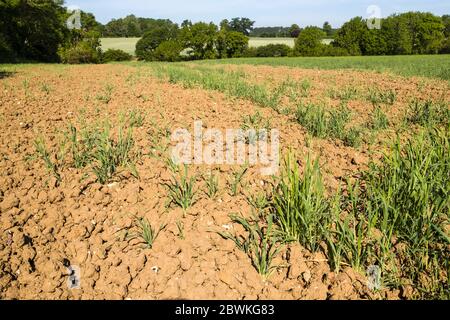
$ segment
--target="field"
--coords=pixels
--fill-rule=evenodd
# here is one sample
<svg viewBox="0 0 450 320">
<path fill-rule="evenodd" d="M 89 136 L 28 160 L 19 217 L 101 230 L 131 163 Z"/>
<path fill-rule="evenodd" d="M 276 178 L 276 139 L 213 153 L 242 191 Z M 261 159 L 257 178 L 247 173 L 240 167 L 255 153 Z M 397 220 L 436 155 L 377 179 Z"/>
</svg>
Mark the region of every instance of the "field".
<svg viewBox="0 0 450 320">
<path fill-rule="evenodd" d="M 349 57 L 335 57 L 330 59 L 329 57 L 289 57 L 273 59 L 274 58 L 248 58 L 226 59 L 202 62 L 206 64 L 244 64 L 295 67 L 313 69 L 323 69 L 328 70 L 343 69 L 370 70 L 378 72 L 389 72 L 408 77 L 413 76 L 418 76 L 440 78 L 446 80 L 450 80 L 450 55 L 415 55 L 413 56 L 393 56 Z M 139 38 L 101 38 L 102 50 L 113 49 L 120 49 L 134 55 L 135 46 Z M 287 44 L 294 47 L 294 39 L 278 38 L 250 38 L 250 46 L 256 47 L 264 45 L 281 43 Z"/>
<path fill-rule="evenodd" d="M 413 55 L 409 56 L 367 56 L 335 57 L 331 58 L 327 57 L 284 57 L 275 59 L 271 58 L 244 58 L 217 60 L 205 62 L 204 63 L 208 64 L 212 63 L 217 64 L 246 64 L 276 66 L 283 66 L 299 68 L 333 70 L 344 69 L 367 70 L 392 73 L 406 77 L 417 76 L 436 78 L 440 78 L 446 80 L 450 80 L 450 55 Z"/>
<path fill-rule="evenodd" d="M 294 47 L 295 42 L 295 38 L 264 38 L 252 37 L 254 38 L 250 38 L 249 45 L 251 47 L 257 47 L 264 46 L 270 44 L 285 44 L 291 47 Z"/>
<path fill-rule="evenodd" d="M 107 51 L 105 50 L 112 49 L 119 49 L 133 55 L 135 54 L 135 49 L 137 41 L 138 43 L 139 38 L 100 38 L 101 42 L 102 50 Z"/>
<path fill-rule="evenodd" d="M 134 55 L 135 49 L 136 44 L 139 38 L 101 38 L 102 50 L 115 49 L 120 49 L 124 51 Z M 249 45 L 251 47 L 257 47 L 266 45 L 271 44 L 285 44 L 291 47 L 294 47 L 294 38 L 260 38 L 254 37 L 250 38 Z M 323 43 L 329 43 L 332 41 L 326 38 Z"/>
<path fill-rule="evenodd" d="M 449 299 L 450 251 L 450 140 L 448 56 L 425 57 L 249 59 L 177 63 L 138 63 L 75 66 L 42 64 L 0 65 L 0 298 L 5 299 L 365 299 Z M 212 163 L 177 164 L 171 156 L 181 128 L 193 135 L 196 121 L 201 121 L 201 146 L 216 155 L 224 150 L 224 140 L 213 140 L 214 134 L 225 134 L 227 129 L 258 130 L 234 140 L 250 152 L 255 146 L 274 145 L 277 137 L 269 131 L 279 130 L 280 169 L 265 176 L 263 162 Z M 80 269 L 80 288 L 68 288 L 69 265 Z M 267 158 L 275 160 L 276 152 L 273 148 Z M 207 129 L 217 130 L 208 138 Z M 218 142 L 213 151 L 210 142 Z"/>
</svg>

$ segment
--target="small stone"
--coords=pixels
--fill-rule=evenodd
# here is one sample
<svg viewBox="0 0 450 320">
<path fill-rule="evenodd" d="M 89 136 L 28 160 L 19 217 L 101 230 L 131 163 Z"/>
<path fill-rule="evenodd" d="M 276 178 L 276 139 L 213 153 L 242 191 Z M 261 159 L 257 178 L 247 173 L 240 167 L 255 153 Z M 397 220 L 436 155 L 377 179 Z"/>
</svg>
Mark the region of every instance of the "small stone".
<svg viewBox="0 0 450 320">
<path fill-rule="evenodd" d="M 108 188 L 113 188 L 111 189 L 115 188 L 118 188 L 119 186 L 120 185 L 116 182 L 114 182 L 107 185 Z"/>
<path fill-rule="evenodd" d="M 310 271 L 306 271 L 302 273 L 302 276 L 305 282 L 308 283 L 309 283 L 311 279 L 311 275 Z"/>
</svg>

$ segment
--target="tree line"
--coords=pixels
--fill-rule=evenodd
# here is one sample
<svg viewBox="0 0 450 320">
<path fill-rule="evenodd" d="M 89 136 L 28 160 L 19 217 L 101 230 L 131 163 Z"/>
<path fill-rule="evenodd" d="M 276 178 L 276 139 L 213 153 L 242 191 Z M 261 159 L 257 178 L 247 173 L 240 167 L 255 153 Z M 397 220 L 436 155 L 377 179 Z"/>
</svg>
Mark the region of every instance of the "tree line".
<svg viewBox="0 0 450 320">
<path fill-rule="evenodd" d="M 304 28 L 294 25 L 289 28 L 277 28 L 277 33 L 296 38 L 294 49 L 284 45 L 272 45 L 256 48 L 249 48 L 249 36 L 258 34 L 258 28 L 254 28 L 254 21 L 247 18 L 234 18 L 230 20 L 223 20 L 218 26 L 213 23 L 184 21 L 179 25 L 167 19 L 156 19 L 138 18 L 132 15 L 112 21 L 105 25 L 100 24 L 91 13 L 81 12 L 81 28 L 69 28 L 67 22 L 71 14 L 64 6 L 64 0 L 1 0 L 0 5 L 0 62 L 34 61 L 76 63 L 96 63 L 114 60 L 128 60 L 132 57 L 119 50 L 110 50 L 105 53 L 100 50 L 100 37 L 107 35 L 141 37 L 136 46 L 137 59 L 150 61 L 157 60 L 168 61 L 244 57 L 368 55 L 427 54 L 450 53 L 450 15 L 439 16 L 422 12 L 410 12 L 392 15 L 380 21 L 380 29 L 372 29 L 368 27 L 368 21 L 360 17 L 353 18 L 335 31 L 327 21 L 322 27 L 309 26 Z M 335 38 L 330 45 L 323 44 L 322 38 Z"/>
<path fill-rule="evenodd" d="M 381 55 L 450 53 L 450 15 L 445 15 L 441 17 L 429 13 L 417 12 L 408 12 L 400 14 L 395 14 L 379 21 L 379 28 L 370 28 L 374 21 L 368 21 L 360 17 L 354 18 L 347 22 L 339 29 L 334 31 L 329 23 L 325 23 L 323 27 L 309 26 L 301 29 L 296 25 L 291 26 L 290 31 L 292 37 L 296 33 L 295 47 L 291 49 L 288 45 L 278 44 L 273 44 L 257 48 L 249 48 L 247 34 L 252 34 L 252 21 L 248 20 L 245 24 L 246 30 L 236 30 L 228 20 L 223 20 L 219 27 L 211 23 L 207 24 L 202 22 L 194 24 L 188 21 L 183 22 L 180 29 L 176 24 L 170 24 L 171 28 L 160 28 L 146 32 L 136 47 L 136 54 L 139 59 L 146 60 L 157 60 L 174 61 L 184 59 L 205 59 L 243 57 L 309 56 Z M 334 35 L 334 40 L 329 44 L 324 44 L 323 39 Z"/>
<path fill-rule="evenodd" d="M 169 21 L 166 20 L 136 17 L 135 15 L 130 15 L 119 19 L 113 19 L 106 24 L 100 27 L 100 31 L 103 37 L 141 37 L 157 25 Z M 255 22 L 248 18 L 236 17 L 226 22 L 231 30 L 243 33 L 244 35 L 252 37 L 261 37 L 270 38 L 274 37 L 297 38 L 301 30 L 298 24 L 293 24 L 289 27 L 277 26 L 279 27 L 254 27 Z M 328 38 L 332 38 L 338 29 L 333 29 L 329 22 L 324 22 L 322 29 Z"/>
<path fill-rule="evenodd" d="M 113 19 L 106 24 L 100 27 L 100 31 L 103 37 L 141 37 L 147 32 L 160 25 L 172 21 L 164 19 L 157 19 L 137 17 L 134 15 L 129 15 L 124 18 L 117 19 Z M 227 19 L 226 23 L 232 31 L 240 32 L 247 36 L 249 36 L 255 22 L 247 18 L 234 18 L 229 21 Z M 224 20 L 221 24 L 225 22 Z"/>
<path fill-rule="evenodd" d="M 275 27 L 258 27 L 253 29 L 250 34 L 250 37 L 275 38 L 297 38 L 303 29 L 297 24 L 293 24 L 289 27 L 281 27 L 283 26 Z M 333 38 L 338 29 L 333 28 L 330 23 L 326 21 L 322 26 L 322 30 L 325 34 L 324 38 Z"/>
</svg>

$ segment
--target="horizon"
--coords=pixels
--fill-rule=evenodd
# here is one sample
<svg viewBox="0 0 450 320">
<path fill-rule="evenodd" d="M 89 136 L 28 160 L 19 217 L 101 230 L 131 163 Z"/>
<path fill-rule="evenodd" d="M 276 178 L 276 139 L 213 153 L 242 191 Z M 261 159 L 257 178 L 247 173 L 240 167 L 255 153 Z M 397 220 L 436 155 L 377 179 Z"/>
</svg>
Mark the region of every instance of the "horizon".
<svg viewBox="0 0 450 320">
<path fill-rule="evenodd" d="M 318 0 L 314 2 L 301 0 L 261 1 L 250 0 L 243 2 L 235 0 L 221 1 L 193 0 L 187 3 L 180 0 L 165 1 L 164 3 L 140 0 L 121 1 L 113 0 L 99 0 L 95 1 L 81 0 L 71 0 L 64 3 L 69 7 L 76 7 L 84 11 L 94 14 L 97 20 L 104 25 L 113 19 L 119 19 L 132 14 L 138 17 L 161 19 L 169 19 L 179 24 L 186 19 L 196 22 L 201 21 L 218 23 L 224 19 L 230 19 L 234 17 L 247 17 L 255 21 L 255 27 L 263 27 L 276 26 L 288 27 L 295 23 L 302 27 L 310 25 L 321 26 L 326 20 L 335 28 L 339 27 L 345 22 L 356 16 L 369 17 L 368 6 L 375 5 L 379 7 L 383 18 L 395 13 L 401 13 L 411 11 L 417 11 L 430 12 L 439 16 L 450 14 L 450 3 L 434 0 L 425 1 L 383 0 L 376 1 L 370 0 L 357 1 L 353 0 Z"/>
</svg>

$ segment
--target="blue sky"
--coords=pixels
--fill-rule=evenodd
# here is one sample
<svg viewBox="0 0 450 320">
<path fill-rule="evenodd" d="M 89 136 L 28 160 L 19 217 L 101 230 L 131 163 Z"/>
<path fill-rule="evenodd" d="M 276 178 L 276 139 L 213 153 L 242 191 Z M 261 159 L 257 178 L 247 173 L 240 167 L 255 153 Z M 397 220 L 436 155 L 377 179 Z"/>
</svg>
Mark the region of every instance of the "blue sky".
<svg viewBox="0 0 450 320">
<path fill-rule="evenodd" d="M 396 12 L 415 11 L 427 11 L 439 15 L 450 14 L 450 0 L 425 0 L 421 1 L 415 0 L 161 0 L 155 1 L 145 0 L 66 0 L 66 5 L 75 5 L 84 11 L 93 12 L 100 22 L 105 23 L 114 18 L 120 18 L 132 13 L 139 17 L 166 18 L 179 23 L 186 19 L 194 21 L 212 21 L 218 24 L 223 18 L 242 17 L 248 17 L 256 21 L 255 26 L 289 26 L 294 23 L 304 26 L 309 25 L 321 25 L 327 20 L 334 26 L 339 26 L 350 18 L 357 16 L 368 17 L 367 8 L 371 5 L 377 5 L 381 10 L 381 15 L 384 17 Z"/>
</svg>

